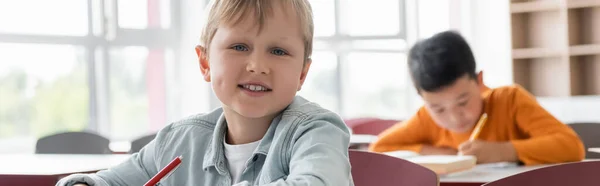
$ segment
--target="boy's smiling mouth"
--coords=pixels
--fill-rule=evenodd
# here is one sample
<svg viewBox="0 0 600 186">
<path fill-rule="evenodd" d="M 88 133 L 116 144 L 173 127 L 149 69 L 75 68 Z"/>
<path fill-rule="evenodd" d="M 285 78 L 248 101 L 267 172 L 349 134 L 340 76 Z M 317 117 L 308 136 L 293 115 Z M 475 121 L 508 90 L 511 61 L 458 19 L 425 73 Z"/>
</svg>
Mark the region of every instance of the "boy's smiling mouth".
<svg viewBox="0 0 600 186">
<path fill-rule="evenodd" d="M 269 92 L 273 90 L 271 89 L 265 85 L 263 85 L 255 83 L 249 83 L 245 84 L 239 84 L 238 87 L 244 90 L 254 92 Z"/>
</svg>

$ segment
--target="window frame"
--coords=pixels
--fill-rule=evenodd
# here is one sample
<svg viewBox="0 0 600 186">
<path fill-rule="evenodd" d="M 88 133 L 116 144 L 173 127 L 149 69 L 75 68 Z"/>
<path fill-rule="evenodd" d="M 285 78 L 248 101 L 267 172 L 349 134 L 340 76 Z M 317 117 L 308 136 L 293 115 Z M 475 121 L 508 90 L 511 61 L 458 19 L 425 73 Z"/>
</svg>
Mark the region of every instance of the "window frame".
<svg viewBox="0 0 600 186">
<path fill-rule="evenodd" d="M 87 7 L 88 31 L 85 36 L 46 35 L 40 34 L 24 34 L 0 32 L 0 42 L 4 43 L 27 44 L 50 44 L 69 45 L 84 48 L 87 62 L 89 103 L 88 105 L 89 121 L 83 130 L 94 131 L 110 137 L 111 132 L 110 125 L 110 91 L 109 80 L 110 68 L 107 68 L 110 62 L 109 49 L 130 46 L 137 46 L 146 47 L 150 50 L 155 49 L 170 49 L 174 54 L 178 54 L 180 50 L 181 37 L 178 35 L 181 31 L 181 0 L 169 0 L 169 15 L 170 23 L 168 28 L 127 29 L 118 27 L 118 0 L 87 0 Z M 179 67 L 180 60 L 178 55 L 173 55 L 172 64 L 166 64 L 170 61 L 165 61 L 165 65 L 173 65 L 165 68 L 173 72 L 165 72 L 165 86 L 171 82 L 178 81 Z M 181 100 L 174 100 L 174 103 L 170 103 L 169 97 L 177 98 L 179 96 L 165 96 L 164 100 L 166 104 L 164 109 L 163 118 L 170 118 L 166 114 L 180 115 L 167 110 L 170 104 L 179 104 Z M 177 93 L 165 89 L 165 95 Z M 158 3 L 164 0 L 146 0 Z M 159 6 L 157 11 L 162 11 Z M 148 9 L 150 15 L 150 5 Z M 102 32 L 97 33 L 98 29 Z M 138 136 L 130 136 L 133 138 Z"/>
</svg>

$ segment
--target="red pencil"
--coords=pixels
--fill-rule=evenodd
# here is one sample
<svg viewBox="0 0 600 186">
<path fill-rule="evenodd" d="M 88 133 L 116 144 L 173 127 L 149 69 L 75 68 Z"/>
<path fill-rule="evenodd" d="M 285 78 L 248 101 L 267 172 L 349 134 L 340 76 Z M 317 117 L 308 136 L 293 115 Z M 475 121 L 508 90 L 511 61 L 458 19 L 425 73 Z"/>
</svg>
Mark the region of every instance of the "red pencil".
<svg viewBox="0 0 600 186">
<path fill-rule="evenodd" d="M 144 186 L 154 186 L 160 181 L 167 176 L 179 166 L 182 160 L 182 156 L 178 156 L 173 160 L 146 183 L 145 182 Z"/>
</svg>

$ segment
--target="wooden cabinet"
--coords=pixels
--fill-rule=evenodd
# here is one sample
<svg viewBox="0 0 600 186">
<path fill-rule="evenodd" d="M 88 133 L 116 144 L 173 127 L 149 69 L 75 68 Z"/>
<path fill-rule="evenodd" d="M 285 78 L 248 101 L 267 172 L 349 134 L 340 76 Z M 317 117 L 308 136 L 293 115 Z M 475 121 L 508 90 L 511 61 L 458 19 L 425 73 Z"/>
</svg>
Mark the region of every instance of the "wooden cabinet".
<svg viewBox="0 0 600 186">
<path fill-rule="evenodd" d="M 520 84 L 537 97 L 554 97 L 588 95 L 600 95 L 600 0 L 512 0 L 510 6 L 513 74 L 515 83 Z"/>
</svg>

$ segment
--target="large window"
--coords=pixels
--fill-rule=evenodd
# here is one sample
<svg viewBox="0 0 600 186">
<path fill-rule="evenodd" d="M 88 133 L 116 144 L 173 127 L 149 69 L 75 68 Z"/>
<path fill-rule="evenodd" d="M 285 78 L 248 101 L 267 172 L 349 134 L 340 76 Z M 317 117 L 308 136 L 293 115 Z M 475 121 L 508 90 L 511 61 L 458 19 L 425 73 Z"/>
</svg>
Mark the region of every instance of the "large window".
<svg viewBox="0 0 600 186">
<path fill-rule="evenodd" d="M 85 48 L 71 45 L 43 44 L 0 43 L 0 51 L 2 51 L 0 67 L 0 138 L 31 134 L 38 136 L 62 130 L 83 130 L 90 119 L 89 109 L 90 105 L 88 75 L 89 77 L 88 65 Z"/>
<path fill-rule="evenodd" d="M 178 12 L 179 0 L 20 0 L 18 1 L 0 1 L 0 73 L 0 140 L 21 137 L 36 138 L 58 132 L 87 130 L 96 131 L 114 140 L 127 140 L 161 129 L 167 122 L 167 108 L 172 108 L 171 104 L 179 104 L 179 102 L 168 100 L 170 91 L 177 88 L 167 83 L 176 81 L 177 59 L 174 54 L 178 49 L 179 15 L 173 13 Z"/>
<path fill-rule="evenodd" d="M 406 59 L 407 44 L 405 2 L 401 0 L 368 1 L 360 0 L 310 0 L 314 12 L 315 30 L 315 48 L 312 65 L 304 87 L 298 94 L 325 107 L 339 113 L 345 118 L 364 117 L 397 118 L 402 119 L 408 115 L 407 95 L 410 89 L 406 68 Z"/>
</svg>

